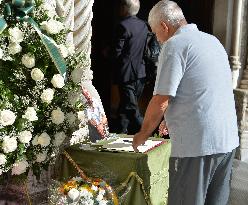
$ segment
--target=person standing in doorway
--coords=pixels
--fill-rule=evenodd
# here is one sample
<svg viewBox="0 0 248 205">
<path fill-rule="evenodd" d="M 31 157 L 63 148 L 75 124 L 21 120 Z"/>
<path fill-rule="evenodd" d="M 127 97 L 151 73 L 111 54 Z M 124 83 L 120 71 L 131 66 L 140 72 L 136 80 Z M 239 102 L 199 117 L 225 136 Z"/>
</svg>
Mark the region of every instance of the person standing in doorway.
<svg viewBox="0 0 248 205">
<path fill-rule="evenodd" d="M 145 142 L 164 116 L 171 140 L 172 147 L 169 165 L 169 178 L 168 205 L 227 205 L 230 189 L 230 180 L 233 160 L 235 153 L 235 149 L 239 146 L 239 142 L 235 104 L 232 86 L 232 76 L 227 54 L 224 48 L 218 40 L 213 36 L 200 31 L 195 24 L 188 24 L 184 17 L 183 12 L 175 2 L 167 0 L 162 0 L 155 5 L 150 12 L 149 17 L 149 24 L 160 42 L 163 43 L 160 55 L 157 76 L 155 84 L 153 96 L 147 108 L 143 124 L 141 130 L 134 136 L 133 147 L 136 151 L 138 146 Z"/>
<path fill-rule="evenodd" d="M 116 35 L 114 45 L 114 69 L 114 82 L 118 85 L 120 97 L 120 102 L 118 112 L 118 119 L 120 127 L 119 133 L 124 133 L 133 134 L 140 130 L 143 118 L 139 110 L 138 101 L 144 89 L 146 73 L 145 72 L 145 66 L 143 56 L 148 30 L 146 23 L 137 17 L 136 14 L 138 13 L 140 6 L 139 0 L 120 0 L 120 14 L 121 20 L 118 25 L 116 31 Z"/>
</svg>

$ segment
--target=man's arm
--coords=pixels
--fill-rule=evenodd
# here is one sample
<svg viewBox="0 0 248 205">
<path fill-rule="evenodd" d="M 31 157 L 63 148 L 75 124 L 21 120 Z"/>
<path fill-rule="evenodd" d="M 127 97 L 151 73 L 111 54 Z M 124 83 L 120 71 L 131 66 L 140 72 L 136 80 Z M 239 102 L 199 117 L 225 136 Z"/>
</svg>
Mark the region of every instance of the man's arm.
<svg viewBox="0 0 248 205">
<path fill-rule="evenodd" d="M 137 147 L 145 142 L 151 135 L 154 130 L 159 124 L 160 123 L 165 111 L 166 110 L 168 106 L 169 96 L 161 95 L 156 95 L 152 97 L 151 101 L 150 101 L 146 111 L 144 120 L 140 132 L 136 133 L 134 136 L 133 143 L 133 147 L 135 151 L 137 151 Z"/>
</svg>

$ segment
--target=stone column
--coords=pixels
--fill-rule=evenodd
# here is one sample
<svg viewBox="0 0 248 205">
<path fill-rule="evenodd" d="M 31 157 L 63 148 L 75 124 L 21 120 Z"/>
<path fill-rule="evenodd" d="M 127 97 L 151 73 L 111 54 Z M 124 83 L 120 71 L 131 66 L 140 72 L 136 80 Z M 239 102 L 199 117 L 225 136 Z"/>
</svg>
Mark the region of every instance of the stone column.
<svg viewBox="0 0 248 205">
<path fill-rule="evenodd" d="M 240 52 L 239 54 L 240 48 L 241 31 L 242 17 L 242 10 L 243 0 L 235 0 L 233 6 L 233 23 L 232 36 L 231 45 L 230 58 L 230 62 L 232 70 L 233 78 L 233 87 L 234 89 L 238 87 L 239 81 L 239 77 L 241 65 L 240 58 Z"/>
</svg>

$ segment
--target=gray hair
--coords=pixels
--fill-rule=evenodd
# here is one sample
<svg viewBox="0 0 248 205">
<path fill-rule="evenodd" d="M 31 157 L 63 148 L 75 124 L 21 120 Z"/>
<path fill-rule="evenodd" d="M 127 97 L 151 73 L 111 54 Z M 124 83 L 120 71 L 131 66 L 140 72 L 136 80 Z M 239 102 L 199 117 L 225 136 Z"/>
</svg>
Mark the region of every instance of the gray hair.
<svg viewBox="0 0 248 205">
<path fill-rule="evenodd" d="M 153 26 L 160 22 L 160 21 L 164 21 L 174 27 L 179 27 L 182 20 L 185 20 L 185 18 L 181 9 L 175 2 L 167 0 L 161 0 L 152 8 L 149 14 L 149 16 L 148 21 L 151 26 Z"/>
<path fill-rule="evenodd" d="M 132 16 L 137 14 L 140 8 L 140 1 L 138 0 L 121 0 L 120 3 L 121 8 L 123 8 L 127 13 L 127 14 Z"/>
</svg>

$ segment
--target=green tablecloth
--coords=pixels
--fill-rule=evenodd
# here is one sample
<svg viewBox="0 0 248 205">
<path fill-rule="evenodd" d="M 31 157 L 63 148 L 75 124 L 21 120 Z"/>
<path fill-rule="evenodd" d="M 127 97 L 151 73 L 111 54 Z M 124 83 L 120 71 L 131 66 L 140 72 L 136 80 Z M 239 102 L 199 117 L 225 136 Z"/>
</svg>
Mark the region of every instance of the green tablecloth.
<svg viewBox="0 0 248 205">
<path fill-rule="evenodd" d="M 120 204 L 127 205 L 143 205 L 147 204 L 158 205 L 165 205 L 167 200 L 168 178 L 168 170 L 170 150 L 170 142 L 165 139 L 165 143 L 144 154 L 142 153 L 116 152 L 89 150 L 81 150 L 78 145 L 72 146 L 66 149 L 70 156 L 89 177 L 96 178 L 102 178 L 116 190 L 117 194 L 123 196 L 120 199 Z M 63 156 L 62 163 L 60 180 L 67 179 L 71 177 L 79 175 L 70 162 Z"/>
</svg>

